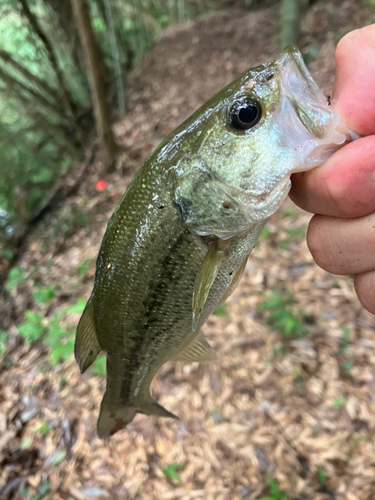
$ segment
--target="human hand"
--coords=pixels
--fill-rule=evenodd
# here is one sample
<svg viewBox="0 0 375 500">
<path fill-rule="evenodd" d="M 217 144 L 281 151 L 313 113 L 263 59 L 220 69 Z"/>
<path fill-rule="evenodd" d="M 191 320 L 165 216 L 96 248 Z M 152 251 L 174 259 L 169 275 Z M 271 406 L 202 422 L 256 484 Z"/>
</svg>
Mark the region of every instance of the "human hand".
<svg viewBox="0 0 375 500">
<path fill-rule="evenodd" d="M 375 315 L 375 24 L 347 34 L 339 43 L 336 52 L 336 79 L 331 102 L 348 127 L 363 137 L 345 146 L 333 155 L 323 166 L 303 174 L 292 175 L 292 189 L 290 195 L 293 201 L 302 208 L 315 214 L 310 223 L 307 234 L 307 243 L 316 263 L 328 272 L 341 275 L 354 275 L 355 290 L 360 301 L 367 310 Z"/>
</svg>

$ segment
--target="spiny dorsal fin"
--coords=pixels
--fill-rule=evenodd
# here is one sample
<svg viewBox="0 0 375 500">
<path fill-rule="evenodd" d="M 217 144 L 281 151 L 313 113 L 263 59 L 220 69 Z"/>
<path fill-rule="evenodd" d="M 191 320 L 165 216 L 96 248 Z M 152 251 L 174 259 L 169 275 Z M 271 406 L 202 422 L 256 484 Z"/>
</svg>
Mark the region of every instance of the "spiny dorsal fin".
<svg viewBox="0 0 375 500">
<path fill-rule="evenodd" d="M 224 252 L 218 248 L 218 244 L 214 240 L 209 248 L 197 277 L 193 294 L 192 305 L 193 314 L 192 323 L 192 331 L 195 332 L 196 330 L 199 317 L 208 297 L 211 288 L 217 276 L 221 264 L 224 257 Z"/>
<path fill-rule="evenodd" d="M 172 361 L 196 362 L 217 361 L 219 360 L 215 352 L 209 344 L 202 333 L 200 332 L 197 337 L 195 337 L 193 341 L 189 343 L 187 347 L 173 358 Z"/>
<path fill-rule="evenodd" d="M 76 336 L 74 352 L 76 360 L 80 368 L 82 374 L 95 360 L 101 351 L 96 332 L 94 318 L 93 304 L 89 300 L 78 325 Z"/>
</svg>

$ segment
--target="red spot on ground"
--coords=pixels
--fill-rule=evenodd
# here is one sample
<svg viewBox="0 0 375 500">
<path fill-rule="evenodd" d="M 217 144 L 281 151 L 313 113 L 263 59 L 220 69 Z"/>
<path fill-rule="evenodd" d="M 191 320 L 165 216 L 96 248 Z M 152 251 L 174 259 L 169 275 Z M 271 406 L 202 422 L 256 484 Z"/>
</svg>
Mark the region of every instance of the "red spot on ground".
<svg viewBox="0 0 375 500">
<path fill-rule="evenodd" d="M 107 186 L 108 184 L 106 180 L 102 179 L 101 179 L 96 182 L 96 190 L 100 192 L 104 190 Z"/>
</svg>

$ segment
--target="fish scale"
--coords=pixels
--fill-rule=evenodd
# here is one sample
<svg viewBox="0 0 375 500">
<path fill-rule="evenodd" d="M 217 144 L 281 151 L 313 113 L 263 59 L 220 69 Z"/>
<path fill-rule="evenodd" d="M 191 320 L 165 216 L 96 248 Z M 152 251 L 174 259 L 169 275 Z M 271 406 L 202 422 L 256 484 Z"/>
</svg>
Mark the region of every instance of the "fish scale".
<svg viewBox="0 0 375 500">
<path fill-rule="evenodd" d="M 247 260 L 268 218 L 279 208 L 290 188 L 290 174 L 320 165 L 347 141 L 355 138 L 332 109 L 309 74 L 297 49 L 290 46 L 274 61 L 249 70 L 212 98 L 169 136 L 155 151 L 136 174 L 110 220 L 99 253 L 93 290 L 77 329 L 75 355 L 82 372 L 90 366 L 102 350 L 107 356 L 107 385 L 101 406 L 98 424 L 98 435 L 103 438 L 123 429 L 139 413 L 177 418 L 159 404 L 150 396 L 150 383 L 165 361 L 217 361 L 216 355 L 200 331 L 206 319 L 234 290 L 242 276 Z"/>
</svg>

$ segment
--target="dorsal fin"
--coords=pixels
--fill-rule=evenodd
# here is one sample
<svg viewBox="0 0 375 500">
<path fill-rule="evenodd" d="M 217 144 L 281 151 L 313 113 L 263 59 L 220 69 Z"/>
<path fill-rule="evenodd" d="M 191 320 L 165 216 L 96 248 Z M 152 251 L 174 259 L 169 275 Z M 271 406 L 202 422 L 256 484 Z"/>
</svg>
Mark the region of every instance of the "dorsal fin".
<svg viewBox="0 0 375 500">
<path fill-rule="evenodd" d="M 193 341 L 188 344 L 186 348 L 175 356 L 172 361 L 196 362 L 214 361 L 218 361 L 218 358 L 215 352 L 209 344 L 201 332 L 193 339 Z"/>
<path fill-rule="evenodd" d="M 94 319 L 93 303 L 89 300 L 79 322 L 77 329 L 74 352 L 76 360 L 80 368 L 82 374 L 95 360 L 102 350 L 97 337 Z"/>
</svg>

